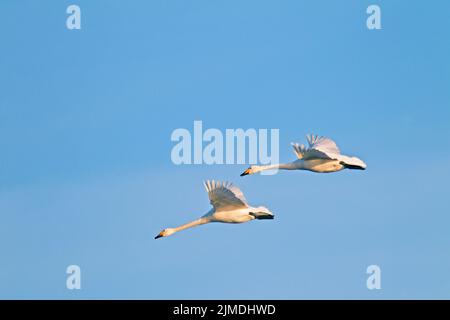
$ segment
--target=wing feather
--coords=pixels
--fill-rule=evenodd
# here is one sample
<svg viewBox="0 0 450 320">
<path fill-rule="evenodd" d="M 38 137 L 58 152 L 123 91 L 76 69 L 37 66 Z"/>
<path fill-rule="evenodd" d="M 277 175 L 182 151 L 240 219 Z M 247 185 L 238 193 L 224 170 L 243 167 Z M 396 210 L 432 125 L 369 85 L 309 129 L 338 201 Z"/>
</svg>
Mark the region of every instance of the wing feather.
<svg viewBox="0 0 450 320">
<path fill-rule="evenodd" d="M 294 149 L 294 153 L 295 153 L 298 159 L 302 159 L 304 156 L 307 150 L 307 149 L 303 144 L 299 145 L 298 143 L 291 143 Z"/>
<path fill-rule="evenodd" d="M 303 157 L 305 160 L 310 159 L 337 159 L 340 155 L 340 151 L 335 142 L 329 138 L 321 136 L 313 135 L 308 135 L 307 137 L 309 148 L 303 153 Z"/>
<path fill-rule="evenodd" d="M 247 208 L 248 206 L 247 202 L 241 190 L 233 184 L 228 182 L 212 181 L 207 180 L 204 183 L 211 204 L 217 212 L 218 211 L 233 210 L 243 208 Z"/>
</svg>

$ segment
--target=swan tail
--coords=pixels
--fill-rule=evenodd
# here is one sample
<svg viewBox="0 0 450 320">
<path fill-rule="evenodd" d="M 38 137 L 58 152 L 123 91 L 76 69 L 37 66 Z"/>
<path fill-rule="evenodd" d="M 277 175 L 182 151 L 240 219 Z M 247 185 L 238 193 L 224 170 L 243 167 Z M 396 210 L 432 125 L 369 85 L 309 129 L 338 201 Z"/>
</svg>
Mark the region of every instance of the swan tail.
<svg viewBox="0 0 450 320">
<path fill-rule="evenodd" d="M 344 157 L 346 158 L 342 159 L 340 163 L 345 167 L 343 168 L 358 170 L 364 170 L 368 167 L 367 166 L 363 161 L 358 158 L 354 157 Z"/>
</svg>

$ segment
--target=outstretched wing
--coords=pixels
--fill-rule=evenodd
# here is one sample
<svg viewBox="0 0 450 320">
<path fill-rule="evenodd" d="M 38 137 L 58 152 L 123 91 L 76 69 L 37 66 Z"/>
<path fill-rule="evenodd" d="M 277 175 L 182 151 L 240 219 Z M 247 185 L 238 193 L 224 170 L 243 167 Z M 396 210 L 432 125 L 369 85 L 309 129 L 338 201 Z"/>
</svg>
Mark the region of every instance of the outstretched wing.
<svg viewBox="0 0 450 320">
<path fill-rule="evenodd" d="M 216 211 L 234 210 L 236 209 L 247 208 L 248 206 L 247 202 L 242 192 L 239 188 L 228 182 L 210 181 L 209 180 L 204 182 L 205 187 L 211 204 Z"/>
<path fill-rule="evenodd" d="M 299 145 L 298 143 L 291 143 L 294 149 L 294 153 L 295 153 L 298 159 L 303 159 L 306 152 L 307 152 L 307 148 L 304 145 L 304 144 Z"/>
<path fill-rule="evenodd" d="M 309 148 L 303 153 L 303 159 L 307 160 L 308 159 L 337 159 L 340 155 L 340 151 L 335 142 L 327 137 L 323 137 L 315 135 L 308 135 L 307 138 L 309 144 Z"/>
</svg>

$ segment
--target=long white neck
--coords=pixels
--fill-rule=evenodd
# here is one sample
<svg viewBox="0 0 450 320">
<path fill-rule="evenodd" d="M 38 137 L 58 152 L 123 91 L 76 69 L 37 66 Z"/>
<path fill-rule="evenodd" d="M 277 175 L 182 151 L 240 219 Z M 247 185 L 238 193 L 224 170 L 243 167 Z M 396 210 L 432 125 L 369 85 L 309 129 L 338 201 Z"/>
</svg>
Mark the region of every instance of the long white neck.
<svg viewBox="0 0 450 320">
<path fill-rule="evenodd" d="M 181 231 L 186 229 L 211 222 L 211 220 L 207 217 L 204 217 L 200 218 L 191 222 L 187 223 L 175 228 L 173 228 L 175 233 L 176 232 Z"/>
<path fill-rule="evenodd" d="M 290 170 L 295 170 L 299 168 L 298 164 L 294 163 L 290 162 L 292 163 L 278 164 L 268 165 L 260 166 L 256 166 L 257 170 L 257 172 L 275 169 Z"/>
</svg>

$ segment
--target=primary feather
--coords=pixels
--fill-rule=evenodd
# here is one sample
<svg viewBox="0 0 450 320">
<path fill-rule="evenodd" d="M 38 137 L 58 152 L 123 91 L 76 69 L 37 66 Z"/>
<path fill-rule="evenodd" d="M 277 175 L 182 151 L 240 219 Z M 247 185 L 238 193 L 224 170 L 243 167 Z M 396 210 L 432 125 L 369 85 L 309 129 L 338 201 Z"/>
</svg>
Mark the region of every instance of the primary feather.
<svg viewBox="0 0 450 320">
<path fill-rule="evenodd" d="M 239 188 L 228 182 L 211 181 L 207 180 L 204 183 L 211 204 L 216 211 L 234 210 L 233 209 L 247 208 L 248 206 L 247 202 L 242 192 Z"/>
</svg>

